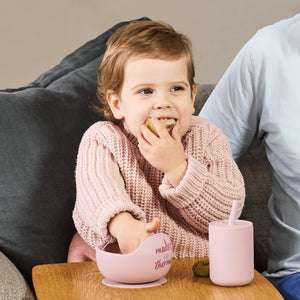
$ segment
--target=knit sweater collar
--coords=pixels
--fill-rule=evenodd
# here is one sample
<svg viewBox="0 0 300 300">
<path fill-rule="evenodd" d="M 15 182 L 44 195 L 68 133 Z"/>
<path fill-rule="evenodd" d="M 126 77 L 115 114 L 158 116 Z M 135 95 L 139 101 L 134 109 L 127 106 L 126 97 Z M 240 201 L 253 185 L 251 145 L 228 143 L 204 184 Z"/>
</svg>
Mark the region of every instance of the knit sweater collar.
<svg viewBox="0 0 300 300">
<path fill-rule="evenodd" d="M 124 121 L 120 126 L 121 131 L 123 132 L 130 142 L 131 143 L 136 146 L 138 145 L 138 140 L 130 131 L 128 127 Z"/>
</svg>

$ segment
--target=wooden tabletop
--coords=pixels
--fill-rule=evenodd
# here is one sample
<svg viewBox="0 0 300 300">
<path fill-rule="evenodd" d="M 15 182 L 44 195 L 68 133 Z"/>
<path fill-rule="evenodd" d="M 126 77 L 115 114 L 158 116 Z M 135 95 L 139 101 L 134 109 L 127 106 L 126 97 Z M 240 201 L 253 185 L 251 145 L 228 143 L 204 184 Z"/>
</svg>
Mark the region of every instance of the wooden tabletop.
<svg viewBox="0 0 300 300">
<path fill-rule="evenodd" d="M 57 299 L 62 300 L 69 300 L 120 299 L 157 299 L 161 300 L 166 299 L 226 299 L 234 300 L 237 299 L 243 299 L 248 300 L 257 299 L 261 300 L 266 299 L 271 300 L 283 299 L 279 292 L 274 288 L 272 284 L 259 273 L 255 271 L 254 280 L 248 285 L 241 287 L 222 287 L 214 285 L 208 277 L 203 278 L 194 276 L 192 270 L 192 265 L 200 258 L 179 258 L 173 260 L 171 268 L 166 276 L 167 282 L 160 286 L 148 288 L 143 288 L 133 289 L 109 287 L 102 284 L 103 277 L 99 271 L 95 262 L 51 264 L 34 266 L 33 270 L 33 281 L 36 294 L 39 300 L 53 300 Z"/>
</svg>

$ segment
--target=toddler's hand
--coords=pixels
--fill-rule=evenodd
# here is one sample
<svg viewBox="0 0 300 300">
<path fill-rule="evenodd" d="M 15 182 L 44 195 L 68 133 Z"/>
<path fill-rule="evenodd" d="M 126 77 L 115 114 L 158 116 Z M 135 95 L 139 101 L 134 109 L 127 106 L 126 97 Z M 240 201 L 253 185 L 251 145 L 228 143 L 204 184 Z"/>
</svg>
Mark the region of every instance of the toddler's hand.
<svg viewBox="0 0 300 300">
<path fill-rule="evenodd" d="M 159 136 L 157 136 L 150 131 L 145 125 L 142 125 L 141 134 L 138 138 L 139 148 L 142 154 L 149 163 L 156 168 L 164 172 L 171 184 L 175 187 L 179 184 L 185 173 L 187 165 L 187 163 L 183 145 L 182 145 L 180 132 L 179 125 L 176 124 L 172 131 L 172 135 L 170 135 L 167 129 L 161 125 L 157 119 L 153 118 L 153 123 L 157 130 Z"/>
<path fill-rule="evenodd" d="M 111 235 L 115 237 L 118 241 L 119 247 L 122 253 L 125 254 L 132 252 L 139 247 L 142 242 L 155 231 L 159 228 L 160 224 L 160 218 L 156 217 L 150 222 L 146 223 L 135 219 L 133 217 L 130 213 L 126 212 L 122 212 L 114 217 L 110 222 L 108 226 Z"/>
</svg>

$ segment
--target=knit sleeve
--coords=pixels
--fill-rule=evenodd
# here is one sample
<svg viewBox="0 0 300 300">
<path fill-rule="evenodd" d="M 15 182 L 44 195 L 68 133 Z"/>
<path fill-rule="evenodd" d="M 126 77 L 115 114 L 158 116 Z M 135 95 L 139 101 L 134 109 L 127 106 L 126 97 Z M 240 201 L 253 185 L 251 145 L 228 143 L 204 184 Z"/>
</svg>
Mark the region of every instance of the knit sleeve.
<svg viewBox="0 0 300 300">
<path fill-rule="evenodd" d="M 77 231 L 87 243 L 93 247 L 100 247 L 107 243 L 111 242 L 115 239 L 108 232 L 107 226 L 111 218 L 122 211 L 129 211 L 136 219 L 145 220 L 145 216 L 142 210 L 137 206 L 133 204 L 125 189 L 124 182 L 119 170 L 118 165 L 109 149 L 95 138 L 83 138 L 79 150 L 77 159 L 76 176 L 76 182 L 77 194 L 75 206 L 73 213 L 73 218 Z"/>
<path fill-rule="evenodd" d="M 207 232 L 209 223 L 218 219 L 226 219 L 229 217 L 232 201 L 236 200 L 240 202 L 239 209 L 239 215 L 243 206 L 245 195 L 245 191 L 243 178 L 236 164 L 233 160 L 229 144 L 226 138 L 219 129 L 215 128 L 210 134 L 209 142 L 205 145 L 201 145 L 196 142 L 193 147 L 195 150 L 203 148 L 201 156 L 197 157 L 197 155 L 191 153 L 187 154 L 188 160 L 188 167 L 185 176 L 177 187 L 173 188 L 165 176 L 160 187 L 161 195 L 176 207 L 178 208 L 181 214 L 187 222 L 201 232 Z"/>
</svg>

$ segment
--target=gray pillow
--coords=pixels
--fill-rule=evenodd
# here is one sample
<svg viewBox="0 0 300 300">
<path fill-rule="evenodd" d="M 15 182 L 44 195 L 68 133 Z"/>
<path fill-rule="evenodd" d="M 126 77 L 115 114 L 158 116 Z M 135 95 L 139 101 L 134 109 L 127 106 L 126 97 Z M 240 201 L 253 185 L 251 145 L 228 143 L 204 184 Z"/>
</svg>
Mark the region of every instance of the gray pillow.
<svg viewBox="0 0 300 300">
<path fill-rule="evenodd" d="M 35 298 L 32 292 L 24 279 L 22 275 L 8 258 L 4 254 L 0 252 L 0 271 L 1 269 L 0 276 L 0 299 L 17 299 L 34 300 Z"/>
<path fill-rule="evenodd" d="M 61 63 L 42 75 L 35 81 L 25 87 L 0 91 L 0 206 L 1 210 L 0 219 L 0 249 L 17 267 L 25 277 L 30 286 L 32 286 L 31 275 L 32 267 L 39 264 L 66 262 L 68 248 L 74 229 L 72 218 L 72 213 L 75 197 L 75 190 L 74 173 L 78 148 L 83 133 L 91 124 L 102 118 L 95 115 L 89 108 L 89 103 L 96 95 L 97 70 L 106 47 L 107 38 L 118 28 L 129 22 L 123 22 L 116 25 L 95 39 L 90 41 L 63 59 Z"/>
</svg>

